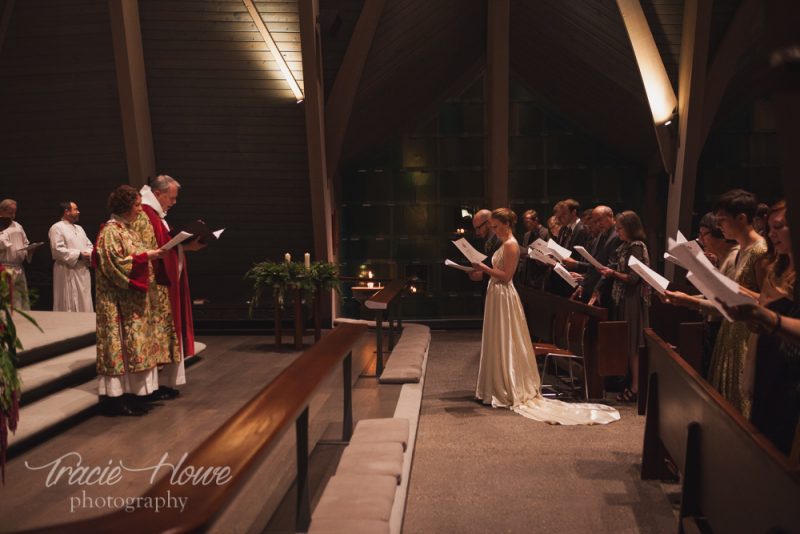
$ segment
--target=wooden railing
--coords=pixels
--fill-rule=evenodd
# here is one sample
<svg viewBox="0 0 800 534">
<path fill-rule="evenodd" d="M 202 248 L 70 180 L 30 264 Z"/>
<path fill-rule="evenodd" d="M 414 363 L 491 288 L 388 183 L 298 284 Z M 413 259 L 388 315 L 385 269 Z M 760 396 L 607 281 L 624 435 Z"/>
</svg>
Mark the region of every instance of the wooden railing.
<svg viewBox="0 0 800 534">
<path fill-rule="evenodd" d="M 797 532 L 800 527 L 800 470 L 773 446 L 765 437 L 698 374 L 691 366 L 651 329 L 646 329 L 649 381 L 641 476 L 645 479 L 660 478 L 668 454 L 675 463 L 682 476 L 682 492 L 679 528 L 681 532 Z"/>
<path fill-rule="evenodd" d="M 390 351 L 394 348 L 395 338 L 395 323 L 398 331 L 402 330 L 402 309 L 400 305 L 401 299 L 407 285 L 405 280 L 396 280 L 389 283 L 365 302 L 365 306 L 375 312 L 376 330 L 376 374 L 379 378 L 382 373 L 384 365 L 383 356 L 383 335 L 382 337 L 384 313 L 386 313 L 389 324 L 389 343 L 388 347 Z"/>
<path fill-rule="evenodd" d="M 306 351 L 198 447 L 188 455 L 182 466 L 208 469 L 212 466 L 229 469 L 230 480 L 224 484 L 194 485 L 172 485 L 169 474 L 155 483 L 142 497 L 155 499 L 168 497 L 186 499 L 185 509 L 166 508 L 158 513 L 139 508 L 132 512 L 120 511 L 100 517 L 42 528 L 36 532 L 70 533 L 81 534 L 87 532 L 149 533 L 202 531 L 223 508 L 252 470 L 279 440 L 292 423 L 296 425 L 298 470 L 297 479 L 297 531 L 306 531 L 310 522 L 310 506 L 308 482 L 308 406 L 315 391 L 341 363 L 343 368 L 344 396 L 343 441 L 349 441 L 353 429 L 351 379 L 352 349 L 367 328 L 364 324 L 345 324 L 337 327 Z"/>
</svg>

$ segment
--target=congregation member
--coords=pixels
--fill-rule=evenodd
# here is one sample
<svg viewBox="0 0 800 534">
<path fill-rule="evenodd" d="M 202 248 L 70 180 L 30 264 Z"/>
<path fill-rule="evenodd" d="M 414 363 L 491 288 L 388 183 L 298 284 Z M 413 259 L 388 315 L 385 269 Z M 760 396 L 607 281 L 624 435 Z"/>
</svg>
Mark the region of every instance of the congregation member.
<svg viewBox="0 0 800 534">
<path fill-rule="evenodd" d="M 198 250 L 204 246 L 197 240 L 193 240 L 190 244 L 177 246 L 166 252 L 157 264 L 157 289 L 159 296 L 160 313 L 171 318 L 180 343 L 180 351 L 170 354 L 169 360 L 160 360 L 159 382 L 160 386 L 156 395 L 159 399 L 171 399 L 179 396 L 179 390 L 175 387 L 186 383 L 184 359 L 194 355 L 194 330 L 185 251 Z M 143 186 L 140 192 L 142 199 L 142 209 L 133 223 L 133 227 L 147 248 L 161 248 L 171 239 L 171 229 L 166 220 L 167 213 L 176 203 L 181 186 L 179 182 L 170 176 L 162 174 L 153 179 L 150 185 Z"/>
<path fill-rule="evenodd" d="M 567 199 L 556 203 L 554 210 L 555 214 L 561 227 L 560 231 L 556 240 L 558 244 L 572 252 L 571 260 L 580 261 L 581 256 L 573 250 L 576 245 L 587 246 L 591 240 L 591 236 L 578 214 L 580 210 L 580 205 L 575 199 Z M 558 275 L 551 271 L 548 276 L 545 285 L 545 290 L 558 295 L 569 297 L 574 293 L 574 289 Z M 570 269 L 569 265 L 565 263 L 565 268 Z"/>
<path fill-rule="evenodd" d="M 165 315 L 159 304 L 159 293 L 156 288 L 154 261 L 164 256 L 165 251 L 158 249 L 148 249 L 132 226 L 141 212 L 141 195 L 129 185 L 122 185 L 115 189 L 108 198 L 108 208 L 111 213 L 110 219 L 102 225 L 96 243 L 96 303 L 98 388 L 103 411 L 108 415 L 142 415 L 147 412 L 146 399 L 158 389 L 157 363 L 161 361 L 169 361 L 180 350 L 170 314 Z"/>
<path fill-rule="evenodd" d="M 644 283 L 638 275 L 630 269 L 628 263 L 631 255 L 649 267 L 650 261 L 648 250 L 645 242 L 646 237 L 641 220 L 634 211 L 624 211 L 616 217 L 616 232 L 622 242 L 611 259 L 608 267 L 603 269 L 600 274 L 612 282 L 611 295 L 614 305 L 612 319 L 627 322 L 628 328 L 629 386 L 617 397 L 619 401 L 632 402 L 636 401 L 638 396 L 639 360 L 639 353 L 644 344 L 644 329 L 649 326 L 650 286 Z"/>
<path fill-rule="evenodd" d="M 500 241 L 494 233 L 490 225 L 491 211 L 487 209 L 481 209 L 473 215 L 472 223 L 474 232 L 476 237 L 482 240 L 482 248 L 483 252 L 487 257 L 484 261 L 485 264 L 490 264 L 492 255 L 500 247 Z M 488 286 L 489 278 L 482 272 L 473 270 L 467 274 L 470 280 L 481 283 L 482 302 L 485 301 L 486 291 Z"/>
<path fill-rule="evenodd" d="M 555 239 L 560 234 L 561 226 L 556 216 L 553 213 L 547 220 L 547 226 L 550 237 Z"/>
<path fill-rule="evenodd" d="M 596 237 L 592 242 L 588 252 L 602 265 L 608 265 L 616 253 L 617 249 L 623 244 L 617 233 L 614 212 L 609 206 L 599 205 L 592 210 L 592 224 Z M 609 309 L 613 308 L 612 290 L 613 284 L 602 277 L 601 273 L 592 266 L 587 264 L 586 272 L 580 286 L 579 298 L 584 302 Z"/>
<path fill-rule="evenodd" d="M 31 262 L 34 249 L 30 247 L 30 243 L 22 226 L 16 221 L 17 201 L 10 199 L 5 199 L 0 202 L 0 263 L 9 274 L 13 293 L 13 307 L 22 310 L 30 310 L 30 300 L 23 262 Z"/>
<path fill-rule="evenodd" d="M 552 424 L 575 425 L 587 425 L 606 424 L 619 420 L 620 416 L 618 410 L 602 404 L 572 403 L 544 398 L 541 393 L 541 383 L 530 335 L 521 301 L 512 281 L 519 257 L 519 245 L 511 232 L 517 220 L 514 212 L 507 208 L 500 208 L 491 212 L 490 226 L 501 244 L 492 255 L 490 266 L 483 263 L 473 263 L 474 270 L 490 277 L 486 298 L 481 345 L 481 351 L 475 395 L 482 403 L 492 407 L 509 409 L 527 418 Z"/>
<path fill-rule="evenodd" d="M 82 312 L 93 312 L 90 266 L 93 246 L 82 227 L 78 223 L 80 212 L 75 202 L 67 201 L 60 203 L 61 220 L 52 225 L 48 233 L 52 257 L 54 261 L 53 272 L 53 311 Z"/>
<path fill-rule="evenodd" d="M 715 204 L 713 209 L 717 223 L 725 238 L 735 240 L 740 248 L 732 265 L 723 268 L 723 272 L 739 284 L 743 291 L 756 295 L 762 282 L 757 275 L 757 266 L 767 252 L 767 243 L 755 230 L 752 223 L 757 206 L 757 199 L 753 194 L 737 188 L 721 195 Z M 745 416 L 749 418 L 751 403 L 750 396 L 742 389 L 742 379 L 749 338 L 749 332 L 745 323 L 724 321 L 721 325 L 715 341 L 708 372 L 708 380 L 727 400 Z M 667 302 L 692 308 L 702 311 L 709 311 L 709 305 L 703 303 L 702 299 L 679 292 L 667 291 L 664 298 Z"/>
<path fill-rule="evenodd" d="M 546 266 L 528 257 L 527 252 L 528 247 L 536 240 L 540 239 L 546 242 L 551 237 L 548 229 L 540 223 L 537 212 L 531 209 L 524 212 L 522 219 L 525 232 L 520 244 L 521 248 L 521 256 L 518 269 L 516 275 L 516 281 L 521 285 L 542 289 L 543 284 L 548 270 Z"/>
</svg>

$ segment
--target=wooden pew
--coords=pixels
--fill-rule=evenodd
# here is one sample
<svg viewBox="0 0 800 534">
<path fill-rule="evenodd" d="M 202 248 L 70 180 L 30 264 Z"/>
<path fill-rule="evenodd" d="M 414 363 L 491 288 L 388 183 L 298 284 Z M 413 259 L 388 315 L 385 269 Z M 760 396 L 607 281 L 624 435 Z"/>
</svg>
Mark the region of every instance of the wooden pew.
<svg viewBox="0 0 800 534">
<path fill-rule="evenodd" d="M 674 460 L 682 476 L 682 493 L 679 532 L 709 530 L 715 532 L 797 532 L 800 527 L 800 469 L 791 463 L 748 421 L 726 401 L 679 355 L 650 328 L 645 331 L 649 376 L 649 382 L 641 477 L 645 479 L 659 478 L 667 454 Z"/>
<path fill-rule="evenodd" d="M 559 344 L 564 336 L 563 348 L 567 348 L 566 333 L 554 332 L 554 317 L 571 313 L 584 315 L 588 317 L 585 340 L 584 359 L 586 370 L 588 397 L 596 399 L 604 398 L 603 378 L 607 376 L 623 376 L 627 374 L 628 365 L 627 344 L 627 323 L 620 321 L 609 321 L 607 309 L 592 306 L 529 287 L 520 287 L 519 292 L 532 338 L 548 343 Z"/>
<path fill-rule="evenodd" d="M 227 468 L 230 478 L 223 484 L 172 484 L 169 471 L 141 497 L 166 499 L 168 492 L 172 499 L 186 499 L 185 508 L 165 508 L 155 515 L 151 509 L 136 507 L 131 513 L 122 509 L 112 513 L 79 521 L 40 528 L 36 532 L 52 532 L 61 534 L 95 532 L 139 533 L 144 532 L 203 532 L 232 497 L 258 464 L 294 423 L 297 441 L 297 531 L 306 532 L 310 521 L 310 492 L 308 482 L 308 430 L 309 404 L 315 391 L 337 368 L 342 367 L 344 383 L 343 441 L 349 441 L 353 431 L 351 385 L 351 350 L 368 328 L 364 324 L 345 324 L 337 327 L 304 352 L 260 392 L 187 456 L 183 465 L 206 469 L 214 466 Z"/>
</svg>

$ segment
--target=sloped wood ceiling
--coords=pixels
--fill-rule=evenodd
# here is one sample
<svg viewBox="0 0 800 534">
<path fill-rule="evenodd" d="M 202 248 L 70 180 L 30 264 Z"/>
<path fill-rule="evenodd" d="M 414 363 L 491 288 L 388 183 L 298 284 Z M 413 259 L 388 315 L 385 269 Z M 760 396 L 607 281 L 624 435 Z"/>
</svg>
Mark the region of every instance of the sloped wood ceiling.
<svg viewBox="0 0 800 534">
<path fill-rule="evenodd" d="M 453 84 L 481 58 L 485 49 L 486 4 L 484 0 L 393 0 L 386 3 L 364 70 L 343 148 L 343 160 L 381 143 L 407 130 L 422 119 L 422 114 L 430 112 L 433 103 L 444 97 Z"/>
<path fill-rule="evenodd" d="M 511 25 L 511 69 L 534 94 L 538 94 L 570 121 L 587 133 L 603 141 L 619 155 L 632 160 L 647 161 L 656 150 L 656 142 L 641 80 L 621 17 L 614 0 L 573 0 L 569 2 L 531 2 L 512 0 Z"/>
</svg>

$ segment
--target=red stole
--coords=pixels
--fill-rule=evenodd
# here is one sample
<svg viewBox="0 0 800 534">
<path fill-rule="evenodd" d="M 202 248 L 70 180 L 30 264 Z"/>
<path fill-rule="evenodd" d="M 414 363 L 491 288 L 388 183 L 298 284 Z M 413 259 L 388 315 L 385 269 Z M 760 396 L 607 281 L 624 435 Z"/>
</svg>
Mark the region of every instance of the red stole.
<svg viewBox="0 0 800 534">
<path fill-rule="evenodd" d="M 182 345 L 184 357 L 194 356 L 194 335 L 192 313 L 192 304 L 190 296 L 186 260 L 185 256 L 182 270 L 179 276 L 179 260 L 177 247 L 170 250 L 162 260 L 168 282 L 169 297 L 175 328 Z M 160 217 L 152 207 L 143 204 L 142 209 L 148 217 L 153 228 L 158 246 L 160 247 L 167 243 L 171 238 Z"/>
</svg>

